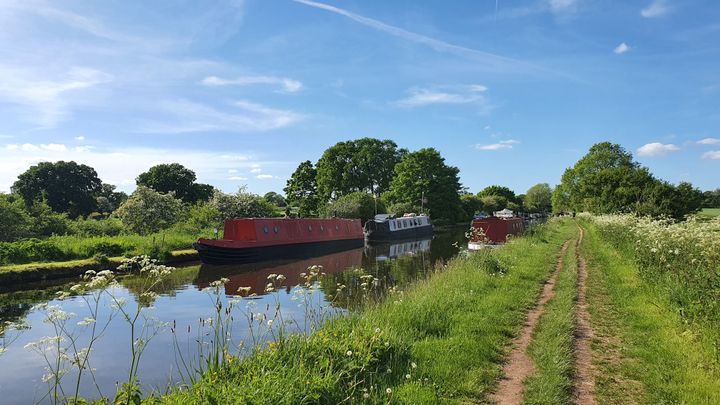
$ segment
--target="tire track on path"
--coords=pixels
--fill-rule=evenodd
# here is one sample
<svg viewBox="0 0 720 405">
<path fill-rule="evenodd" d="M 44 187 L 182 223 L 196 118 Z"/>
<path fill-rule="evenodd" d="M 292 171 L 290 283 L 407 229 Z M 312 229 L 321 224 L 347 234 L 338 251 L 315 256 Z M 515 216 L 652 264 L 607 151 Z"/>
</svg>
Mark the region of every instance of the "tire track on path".
<svg viewBox="0 0 720 405">
<path fill-rule="evenodd" d="M 594 336 L 590 322 L 590 318 L 586 296 L 588 275 L 586 262 L 581 253 L 580 248 L 584 234 L 584 229 L 578 225 L 580 233 L 577 243 L 576 256 L 578 273 L 577 284 L 576 327 L 574 339 L 575 365 L 575 378 L 573 386 L 573 398 L 575 404 L 588 405 L 592 405 L 597 404 L 594 396 L 595 384 L 593 373 L 591 342 Z"/>
</svg>

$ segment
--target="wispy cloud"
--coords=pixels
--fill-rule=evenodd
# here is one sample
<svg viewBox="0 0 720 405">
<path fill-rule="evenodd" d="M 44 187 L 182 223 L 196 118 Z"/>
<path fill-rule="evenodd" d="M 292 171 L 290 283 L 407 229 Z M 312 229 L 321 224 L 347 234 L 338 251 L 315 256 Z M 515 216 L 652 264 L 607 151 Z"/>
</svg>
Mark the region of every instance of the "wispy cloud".
<svg viewBox="0 0 720 405">
<path fill-rule="evenodd" d="M 262 180 L 267 180 L 276 178 L 275 176 L 267 174 L 259 174 L 261 175 L 257 175 L 256 178 Z"/>
<path fill-rule="evenodd" d="M 510 139 L 508 140 L 503 140 L 493 144 L 479 144 L 475 145 L 476 149 L 484 151 L 494 151 L 508 149 L 512 149 L 514 145 L 521 143 L 516 140 Z"/>
<path fill-rule="evenodd" d="M 716 160 L 720 160 L 720 150 L 716 151 L 711 151 L 705 152 L 702 156 L 703 159 L 709 159 Z"/>
<path fill-rule="evenodd" d="M 489 65 L 506 68 L 510 66 L 519 67 L 523 66 L 527 68 L 536 68 L 525 62 L 499 55 L 450 43 L 444 41 L 387 24 L 377 20 L 353 13 L 349 11 L 327 4 L 309 0 L 292 0 L 298 3 L 327 11 L 344 16 L 356 22 L 369 27 L 409 41 L 425 45 L 439 52 L 448 53 L 475 59 L 481 59 Z"/>
<path fill-rule="evenodd" d="M 644 8 L 640 12 L 641 16 L 647 18 L 654 18 L 663 16 L 672 11 L 665 0 L 655 0 L 650 4 Z"/>
<path fill-rule="evenodd" d="M 618 46 L 614 48 L 613 52 L 616 54 L 623 54 L 627 52 L 631 49 L 625 42 L 623 42 L 618 45 Z"/>
<path fill-rule="evenodd" d="M 207 105 L 186 100 L 164 101 L 160 106 L 161 110 L 173 117 L 172 123 L 162 122 L 148 122 L 136 132 L 145 133 L 180 133 L 220 131 L 237 132 L 269 131 L 293 125 L 304 119 L 304 115 L 288 110 L 275 109 L 245 100 L 235 101 L 229 105 L 234 108 L 229 112 L 221 111 Z"/>
<path fill-rule="evenodd" d="M 550 9 L 554 12 L 562 12 L 575 11 L 578 1 L 576 0 L 549 0 Z"/>
<path fill-rule="evenodd" d="M 696 144 L 707 145 L 715 145 L 720 144 L 720 139 L 716 138 L 705 138 L 696 142 L 698 143 Z"/>
<path fill-rule="evenodd" d="M 408 97 L 397 101 L 394 104 L 401 107 L 418 107 L 436 104 L 456 104 L 479 103 L 484 103 L 486 99 L 483 93 L 487 91 L 486 87 L 482 85 L 471 85 L 467 86 L 442 86 L 434 88 L 412 88 L 408 90 Z"/>
<path fill-rule="evenodd" d="M 34 72 L 31 68 L 21 69 L 0 66 L 0 101 L 13 105 L 29 107 L 33 110 L 34 114 L 28 114 L 26 118 L 43 128 L 50 128 L 54 127 L 71 113 L 73 106 L 78 104 L 78 93 L 88 90 L 99 85 L 113 80 L 113 76 L 96 69 L 75 67 L 55 77 L 51 72 Z"/>
<path fill-rule="evenodd" d="M 293 93 L 299 91 L 303 88 L 303 84 L 299 81 L 287 78 L 270 76 L 245 76 L 232 79 L 225 79 L 215 76 L 208 76 L 201 81 L 202 84 L 208 86 L 226 86 L 230 85 L 243 86 L 259 84 L 278 85 L 282 87 L 285 92 Z"/>
<path fill-rule="evenodd" d="M 637 149 L 638 156 L 655 157 L 660 156 L 664 156 L 670 153 L 676 152 L 680 150 L 680 148 L 673 144 L 664 144 L 656 142 L 652 142 L 644 145 Z"/>
</svg>

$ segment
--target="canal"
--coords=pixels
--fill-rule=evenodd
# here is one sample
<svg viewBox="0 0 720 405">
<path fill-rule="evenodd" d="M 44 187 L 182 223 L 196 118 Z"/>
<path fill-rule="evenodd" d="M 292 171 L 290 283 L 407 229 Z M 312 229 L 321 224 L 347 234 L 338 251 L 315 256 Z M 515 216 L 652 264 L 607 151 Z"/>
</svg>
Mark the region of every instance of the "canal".
<svg viewBox="0 0 720 405">
<path fill-rule="evenodd" d="M 77 366 L 72 362 L 82 358 L 83 348 L 92 345 L 79 391 L 87 399 L 114 398 L 118 386 L 127 381 L 132 357 L 132 341 L 129 323 L 116 309 L 119 302 L 128 313 L 134 313 L 138 305 L 143 308 L 136 327 L 136 337 L 142 333 L 148 343 L 135 345 L 135 351 L 142 350 L 138 374 L 144 392 L 164 392 L 171 386 L 190 382 L 218 340 L 216 332 L 222 329 L 231 353 L 241 355 L 253 346 L 275 340 L 281 328 L 286 332 L 308 332 L 328 317 L 339 316 L 394 291 L 401 290 L 410 282 L 427 276 L 441 263 L 455 256 L 465 244 L 464 228 L 435 234 L 434 238 L 400 243 L 375 245 L 300 261 L 272 262 L 235 266 L 215 266 L 199 265 L 180 267 L 153 289 L 154 294 L 146 294 L 142 287 L 147 284 L 140 276 L 126 276 L 102 295 L 93 291 L 59 300 L 56 294 L 69 289 L 73 284 L 47 285 L 37 289 L 0 293 L 0 321 L 26 324 L 24 331 L 7 330 L 2 337 L 6 351 L 0 354 L 0 395 L 4 404 L 52 403 L 52 382 L 61 369 L 58 396 L 73 396 L 76 390 Z M 321 275 L 310 280 L 308 269 L 312 266 L 321 266 Z M 93 299 L 98 296 L 98 316 L 92 317 Z M 52 338 L 59 334 L 66 336 L 59 345 Z M 276 282 L 271 291 L 267 291 L 268 280 Z M 222 306 L 221 315 L 216 312 L 218 301 Z M 59 333 L 57 325 L 62 323 L 64 330 Z M 243 290 L 245 297 L 238 297 L 238 290 Z M 228 316 L 227 307 L 236 308 Z M 212 283 L 222 278 L 225 284 Z M 53 321 L 48 323 L 48 312 Z"/>
</svg>

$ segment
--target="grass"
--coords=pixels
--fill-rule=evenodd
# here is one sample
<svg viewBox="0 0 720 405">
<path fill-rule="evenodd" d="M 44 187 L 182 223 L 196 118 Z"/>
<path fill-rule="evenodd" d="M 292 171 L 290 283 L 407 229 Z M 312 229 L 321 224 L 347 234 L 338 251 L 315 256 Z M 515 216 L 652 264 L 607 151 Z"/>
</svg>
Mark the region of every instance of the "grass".
<svg viewBox="0 0 720 405">
<path fill-rule="evenodd" d="M 533 340 L 528 349 L 528 353 L 535 363 L 536 369 L 535 373 L 525 381 L 524 404 L 558 404 L 571 403 L 574 364 L 573 349 L 573 335 L 575 327 L 575 306 L 577 294 L 577 265 L 575 244 L 571 243 L 564 257 L 563 268 L 559 274 L 555 286 L 555 296 L 546 304 L 544 313 L 541 317 L 534 333 Z"/>
<path fill-rule="evenodd" d="M 664 291 L 640 277 L 639 270 L 631 257 L 601 239 L 594 225 L 586 221 L 587 237 L 581 250 L 588 260 L 588 301 L 593 326 L 597 336 L 593 348 L 595 364 L 597 368 L 596 395 L 599 403 L 619 404 L 630 403 L 678 403 L 709 404 L 720 403 L 720 371 L 718 367 L 716 345 L 703 336 L 713 336 L 700 325 L 687 323 L 681 316 L 682 309 L 675 306 Z"/>
<path fill-rule="evenodd" d="M 708 218 L 712 218 L 720 216 L 720 208 L 703 208 L 699 214 L 699 216 Z"/>
<path fill-rule="evenodd" d="M 523 326 L 526 312 L 535 302 L 544 282 L 552 271 L 562 242 L 573 235 L 576 228 L 570 221 L 551 222 L 533 236 L 514 240 L 502 249 L 481 252 L 454 260 L 432 277 L 416 283 L 403 294 L 396 294 L 384 302 L 368 308 L 360 313 L 328 322 L 321 329 L 307 337 L 293 336 L 274 343 L 268 348 L 258 350 L 242 360 L 232 359 L 229 364 L 216 371 L 204 375 L 201 381 L 187 389 L 176 389 L 159 400 L 165 403 L 293 403 L 456 403 L 486 401 L 501 374 L 501 363 L 512 339 Z"/>
</svg>

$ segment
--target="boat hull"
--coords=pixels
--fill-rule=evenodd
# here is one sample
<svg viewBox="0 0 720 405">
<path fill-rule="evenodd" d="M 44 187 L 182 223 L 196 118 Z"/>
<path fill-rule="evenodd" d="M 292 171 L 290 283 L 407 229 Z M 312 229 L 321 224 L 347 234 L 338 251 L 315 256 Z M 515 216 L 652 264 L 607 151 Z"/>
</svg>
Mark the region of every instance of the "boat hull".
<svg viewBox="0 0 720 405">
<path fill-rule="evenodd" d="M 385 229 L 371 230 L 366 231 L 365 237 L 368 241 L 377 242 L 382 242 L 403 240 L 420 239 L 424 237 L 431 236 L 433 235 L 433 229 L 431 224 L 427 226 L 417 227 L 392 231 L 386 230 Z"/>
<path fill-rule="evenodd" d="M 364 243 L 363 239 L 347 239 L 345 240 L 335 240 L 299 243 L 251 247 L 225 247 L 208 244 L 198 241 L 193 246 L 197 251 L 203 263 L 216 265 L 249 263 L 273 260 L 304 259 L 321 256 L 346 250 L 363 247 Z"/>
</svg>

